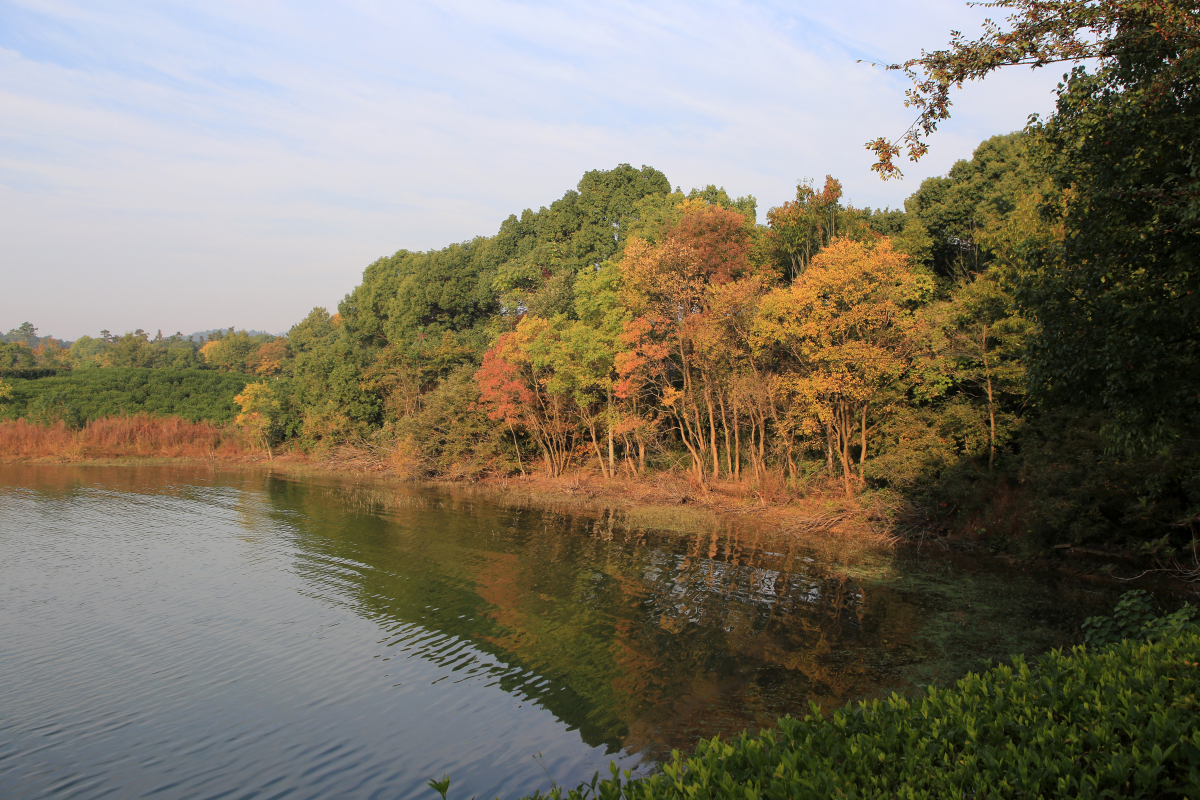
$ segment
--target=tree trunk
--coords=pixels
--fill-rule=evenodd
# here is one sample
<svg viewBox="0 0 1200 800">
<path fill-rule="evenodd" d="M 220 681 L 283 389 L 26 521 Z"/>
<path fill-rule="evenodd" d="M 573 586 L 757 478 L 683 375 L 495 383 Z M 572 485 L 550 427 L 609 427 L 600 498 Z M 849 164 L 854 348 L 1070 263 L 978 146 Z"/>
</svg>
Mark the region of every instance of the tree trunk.
<svg viewBox="0 0 1200 800">
<path fill-rule="evenodd" d="M 596 455 L 602 476 L 606 481 L 610 477 L 608 468 L 605 463 L 595 432 L 594 427 L 590 427 L 592 435 L 591 437 L 594 451 Z"/>
<path fill-rule="evenodd" d="M 867 456 L 867 439 L 868 435 L 867 418 L 869 403 L 864 403 L 861 416 L 861 436 L 859 466 L 859 476 L 860 484 L 865 485 L 865 463 Z"/>
<path fill-rule="evenodd" d="M 733 431 L 734 439 L 733 461 L 732 465 L 733 479 L 740 482 L 740 464 L 741 458 L 740 435 L 740 428 L 738 414 L 738 409 L 735 395 L 732 399 Z"/>
<path fill-rule="evenodd" d="M 982 327 L 981 342 L 982 356 L 985 369 L 990 429 L 989 434 L 989 471 L 993 471 L 996 451 L 996 421 L 993 385 L 987 347 L 987 327 L 985 323 Z"/>
<path fill-rule="evenodd" d="M 839 452 L 843 469 L 843 475 L 846 497 L 853 496 L 851 459 L 849 449 L 854 424 L 848 410 L 844 407 L 837 410 L 836 415 L 839 428 L 838 434 L 839 442 Z"/>
<path fill-rule="evenodd" d="M 719 452 L 715 422 L 715 413 L 710 389 L 706 382 L 704 395 L 706 407 L 708 414 L 709 430 L 710 434 L 709 438 L 712 461 L 712 474 L 714 478 L 719 478 Z"/>
<path fill-rule="evenodd" d="M 519 469 L 524 478 L 525 474 L 523 467 L 519 445 L 513 426 L 510 423 L 508 426 L 513 439 L 515 452 L 517 457 Z"/>
</svg>

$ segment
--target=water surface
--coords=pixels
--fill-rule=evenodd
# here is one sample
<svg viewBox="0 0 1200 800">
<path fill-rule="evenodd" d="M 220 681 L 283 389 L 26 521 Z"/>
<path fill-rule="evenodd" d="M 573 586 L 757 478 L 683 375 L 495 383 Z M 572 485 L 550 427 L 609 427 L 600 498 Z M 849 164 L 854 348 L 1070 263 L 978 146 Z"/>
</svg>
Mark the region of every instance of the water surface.
<svg viewBox="0 0 1200 800">
<path fill-rule="evenodd" d="M 613 512 L 571 514 L 512 507 L 450 493 L 256 473 L 170 467 L 71 467 L 0 465 L 0 796 L 18 798 L 433 798 L 426 780 L 450 773 L 453 797 L 507 797 L 585 779 L 613 759 L 631 769 L 648 769 L 657 757 L 707 737 L 771 725 L 778 716 L 956 677 L 981 660 L 1071 643 L 1081 617 L 1111 605 L 1111 597 L 1093 587 L 947 557 L 924 558 L 795 540 L 750 525 L 736 528 L 680 512 L 655 519 Z"/>
</svg>

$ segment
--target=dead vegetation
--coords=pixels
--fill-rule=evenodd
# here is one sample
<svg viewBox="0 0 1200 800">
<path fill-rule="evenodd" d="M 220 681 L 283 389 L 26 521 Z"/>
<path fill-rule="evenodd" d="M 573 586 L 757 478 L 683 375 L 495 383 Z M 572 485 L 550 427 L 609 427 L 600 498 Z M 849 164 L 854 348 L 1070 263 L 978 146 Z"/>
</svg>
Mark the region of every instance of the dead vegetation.
<svg viewBox="0 0 1200 800">
<path fill-rule="evenodd" d="M 208 460 L 242 458 L 253 453 L 236 429 L 204 422 L 192 422 L 175 417 L 156 417 L 141 414 L 125 417 L 108 417 L 90 421 L 80 429 L 73 429 L 62 422 L 46 426 L 28 423 L 23 419 L 0 421 L 0 458 L 7 460 L 30 460 L 73 462 L 128 458 L 180 458 Z"/>
</svg>

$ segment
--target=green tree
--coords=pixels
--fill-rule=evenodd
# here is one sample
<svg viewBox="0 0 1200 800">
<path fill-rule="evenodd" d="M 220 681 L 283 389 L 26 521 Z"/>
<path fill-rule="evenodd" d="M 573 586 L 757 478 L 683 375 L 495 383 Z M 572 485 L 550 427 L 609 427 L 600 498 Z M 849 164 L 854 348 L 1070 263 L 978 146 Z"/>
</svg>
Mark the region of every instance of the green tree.
<svg viewBox="0 0 1200 800">
<path fill-rule="evenodd" d="M 100 367 L 112 365 L 111 350 L 111 344 L 104 338 L 95 338 L 85 335 L 72 343 L 70 350 L 72 359 L 77 366 L 84 367 Z"/>
<path fill-rule="evenodd" d="M 148 333 L 138 328 L 135 332 L 125 334 L 113 340 L 109 349 L 109 365 L 117 367 L 137 367 L 152 368 L 157 366 L 161 360 L 161 351 L 151 345 Z"/>
<path fill-rule="evenodd" d="M 32 349 L 23 343 L 15 342 L 0 343 L 0 369 L 26 369 L 36 367 L 36 361 Z"/>
<path fill-rule="evenodd" d="M 315 308 L 305 319 L 290 330 L 288 340 L 295 355 L 287 370 L 290 374 L 289 395 L 285 411 L 292 419 L 286 427 L 300 434 L 307 445 L 330 446 L 356 436 L 363 436 L 381 424 L 381 403 L 377 393 L 364 387 L 362 375 L 372 359 L 372 354 L 347 333 L 338 315 L 331 315 L 323 308 Z"/>
<path fill-rule="evenodd" d="M 1200 129 L 1200 17 L 1189 0 L 1000 0 L 995 7 L 1013 10 L 1004 27 L 989 22 L 981 39 L 971 41 L 956 33 L 949 47 L 892 67 L 905 70 L 916 81 L 908 102 L 921 110 L 916 126 L 905 137 L 911 159 L 926 152 L 925 137 L 949 116 L 949 89 L 1007 66 L 1095 60 L 1092 72 L 1077 65 L 1060 86 L 1055 115 L 1035 128 L 1045 144 L 1045 168 L 1064 194 L 1064 204 L 1050 204 L 1046 213 L 1062 212 L 1063 233 L 1056 245 L 1042 249 L 1039 265 L 1018 297 L 1039 328 L 1030 343 L 1030 385 L 1044 398 L 1106 411 L 1113 442 L 1124 449 L 1160 447 L 1195 427 L 1200 390 L 1200 271 L 1195 266 L 1200 247 L 1200 197 L 1195 190 L 1200 170 L 1192 150 Z M 885 176 L 896 173 L 897 145 L 880 138 L 869 145 L 881 158 L 875 169 Z"/>
<path fill-rule="evenodd" d="M 927 249 L 914 255 L 937 275 L 950 282 L 958 281 L 983 271 L 996 257 L 996 249 L 1001 243 L 989 232 L 1004 227 L 1010 216 L 1022 209 L 1025 198 L 1040 197 L 1047 179 L 1038 169 L 1030 152 L 1035 135 L 1027 133 L 1014 133 L 990 138 L 976 147 L 971 160 L 957 161 L 946 176 L 925 179 L 917 191 L 905 201 L 906 217 L 900 236 L 905 241 L 928 240 Z M 1021 245 L 1013 241 L 1009 249 Z"/>
</svg>

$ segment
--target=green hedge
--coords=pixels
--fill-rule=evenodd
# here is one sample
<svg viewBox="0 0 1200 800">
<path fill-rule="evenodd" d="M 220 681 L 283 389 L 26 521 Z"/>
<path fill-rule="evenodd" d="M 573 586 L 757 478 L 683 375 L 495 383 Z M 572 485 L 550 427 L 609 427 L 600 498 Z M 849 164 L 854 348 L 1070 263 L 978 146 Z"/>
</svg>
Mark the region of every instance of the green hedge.
<svg viewBox="0 0 1200 800">
<path fill-rule="evenodd" d="M 30 367 L 28 368 L 0 368 L 0 380 L 23 379 L 29 380 L 69 374 L 71 370 L 63 368 L 41 367 Z"/>
<path fill-rule="evenodd" d="M 655 800 L 717 798 L 1074 798 L 1181 797 L 1200 798 L 1200 628 L 1188 621 L 1190 611 L 1144 628 L 1153 641 L 1124 640 L 1110 645 L 1053 652 L 1028 662 L 1021 656 L 981 674 L 969 674 L 950 689 L 931 688 L 915 699 L 897 696 L 853 705 L 826 718 L 815 713 L 802 719 L 782 718 L 772 730 L 730 741 L 703 741 L 691 757 L 677 754 L 653 776 L 630 779 L 628 772 L 570 790 L 554 789 L 547 797 Z M 444 796 L 446 781 L 430 783 Z"/>
<path fill-rule="evenodd" d="M 177 416 L 193 421 L 207 420 L 220 424 L 232 420 L 238 411 L 232 399 L 249 383 L 257 379 L 251 376 L 194 369 L 97 368 L 75 370 L 65 374 L 31 380 L 5 379 L 12 387 L 12 397 L 0 404 L 0 418 L 23 417 L 32 422 L 50 423 L 62 420 L 74 427 L 101 417 L 145 413 L 157 416 Z"/>
</svg>

